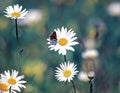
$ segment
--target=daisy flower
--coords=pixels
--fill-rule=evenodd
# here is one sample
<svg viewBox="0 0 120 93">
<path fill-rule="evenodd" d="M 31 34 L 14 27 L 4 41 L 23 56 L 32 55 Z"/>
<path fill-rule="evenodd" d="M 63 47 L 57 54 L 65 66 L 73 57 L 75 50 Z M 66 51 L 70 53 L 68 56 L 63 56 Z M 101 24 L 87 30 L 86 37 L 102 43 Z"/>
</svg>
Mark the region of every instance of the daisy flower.
<svg viewBox="0 0 120 93">
<path fill-rule="evenodd" d="M 9 93 L 9 89 L 7 84 L 0 82 L 0 93 Z"/>
<path fill-rule="evenodd" d="M 87 50 L 82 53 L 82 57 L 85 59 L 92 59 L 96 58 L 99 54 L 97 50 L 93 49 L 89 50 Z"/>
<path fill-rule="evenodd" d="M 47 38 L 50 50 L 58 51 L 60 53 L 58 54 L 66 55 L 67 50 L 75 51 L 74 50 L 74 49 L 75 48 L 71 47 L 77 44 L 80 44 L 74 40 L 76 40 L 78 38 L 74 36 L 77 34 L 75 33 L 74 32 L 72 29 L 69 30 L 66 28 L 62 27 L 61 29 L 57 28 L 59 29 L 54 29 L 54 31 L 50 37 L 48 40 Z"/>
<path fill-rule="evenodd" d="M 89 80 L 87 72 L 81 71 L 78 75 L 78 79 L 85 82 L 89 82 Z"/>
<path fill-rule="evenodd" d="M 13 89 L 8 86 L 8 84 L 4 83 L 0 78 L 0 93 L 12 93 L 16 93 Z M 12 92 L 10 92 L 10 91 L 11 91 Z"/>
<path fill-rule="evenodd" d="M 21 19 L 25 18 L 25 17 L 28 12 L 28 11 L 25 10 L 27 9 L 22 10 L 22 6 L 20 6 L 17 4 L 13 6 L 9 6 L 5 9 L 4 13 L 6 13 L 6 15 L 4 15 L 8 18 L 15 19 Z"/>
<path fill-rule="evenodd" d="M 57 80 L 61 82 L 61 81 L 66 82 L 66 81 L 71 82 L 69 81 L 73 80 L 74 76 L 76 75 L 78 71 L 75 70 L 77 69 L 75 64 L 74 63 L 70 63 L 69 60 L 67 64 L 66 62 L 60 64 L 60 67 L 57 67 L 57 70 L 54 71 L 56 71 L 55 76 L 57 79 Z"/>
<path fill-rule="evenodd" d="M 1 74 L 1 79 L 4 83 L 5 81 L 7 85 L 8 83 L 8 86 L 12 88 L 13 90 L 18 91 L 20 92 L 21 90 L 19 89 L 23 88 L 26 88 L 24 84 L 27 82 L 22 79 L 24 79 L 24 75 L 18 76 L 18 71 L 14 70 L 13 69 L 11 75 L 9 69 L 8 71 L 4 71 L 4 74 Z"/>
</svg>

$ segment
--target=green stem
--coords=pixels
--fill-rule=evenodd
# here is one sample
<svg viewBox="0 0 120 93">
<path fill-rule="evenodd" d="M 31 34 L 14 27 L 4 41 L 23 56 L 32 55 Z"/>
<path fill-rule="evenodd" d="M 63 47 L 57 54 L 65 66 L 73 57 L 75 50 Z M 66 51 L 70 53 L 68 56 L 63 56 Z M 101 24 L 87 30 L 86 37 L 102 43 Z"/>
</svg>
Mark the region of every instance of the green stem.
<svg viewBox="0 0 120 93">
<path fill-rule="evenodd" d="M 66 59 L 66 55 L 64 55 L 64 59 L 65 63 L 67 60 Z"/>
<path fill-rule="evenodd" d="M 16 34 L 16 38 L 17 48 L 19 44 L 18 31 L 18 27 L 17 23 L 17 19 L 16 17 L 15 22 Z"/>
<path fill-rule="evenodd" d="M 18 52 L 18 60 L 19 68 L 18 66 L 19 70 L 20 71 L 21 71 L 21 67 L 20 60 L 20 54 Z"/>
<path fill-rule="evenodd" d="M 20 59 L 19 46 L 19 36 L 18 29 L 17 18 L 15 19 L 15 23 L 16 35 L 16 43 L 17 51 L 17 55 L 18 67 L 19 71 L 21 71 L 20 63 Z"/>
<path fill-rule="evenodd" d="M 76 88 L 73 80 L 70 82 L 72 82 L 72 86 L 73 86 L 74 93 L 76 93 Z"/>
<path fill-rule="evenodd" d="M 93 87 L 92 80 L 91 78 L 89 82 L 90 88 L 90 93 L 93 93 Z"/>
</svg>

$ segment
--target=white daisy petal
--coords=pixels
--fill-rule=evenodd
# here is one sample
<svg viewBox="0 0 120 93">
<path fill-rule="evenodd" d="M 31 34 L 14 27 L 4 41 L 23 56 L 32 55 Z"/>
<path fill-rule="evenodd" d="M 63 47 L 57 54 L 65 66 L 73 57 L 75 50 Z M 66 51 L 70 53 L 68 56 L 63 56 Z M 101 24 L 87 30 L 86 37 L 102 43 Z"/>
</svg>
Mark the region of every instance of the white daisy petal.
<svg viewBox="0 0 120 93">
<path fill-rule="evenodd" d="M 74 48 L 72 47 L 68 47 L 68 50 L 74 51 Z"/>
<path fill-rule="evenodd" d="M 16 77 L 17 82 L 18 81 L 24 78 L 24 75 Z"/>
</svg>

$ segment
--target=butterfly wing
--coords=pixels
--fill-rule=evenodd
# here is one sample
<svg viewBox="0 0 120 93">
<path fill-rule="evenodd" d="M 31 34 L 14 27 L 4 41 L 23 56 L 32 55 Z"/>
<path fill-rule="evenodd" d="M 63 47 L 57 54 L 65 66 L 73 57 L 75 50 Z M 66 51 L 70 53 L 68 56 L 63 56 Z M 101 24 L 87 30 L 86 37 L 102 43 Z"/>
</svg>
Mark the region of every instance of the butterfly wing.
<svg viewBox="0 0 120 93">
<path fill-rule="evenodd" d="M 57 39 L 57 36 L 55 30 L 50 36 L 50 40 Z"/>
<path fill-rule="evenodd" d="M 56 45 L 57 43 L 57 36 L 55 30 L 50 36 L 50 42 L 52 45 Z"/>
</svg>

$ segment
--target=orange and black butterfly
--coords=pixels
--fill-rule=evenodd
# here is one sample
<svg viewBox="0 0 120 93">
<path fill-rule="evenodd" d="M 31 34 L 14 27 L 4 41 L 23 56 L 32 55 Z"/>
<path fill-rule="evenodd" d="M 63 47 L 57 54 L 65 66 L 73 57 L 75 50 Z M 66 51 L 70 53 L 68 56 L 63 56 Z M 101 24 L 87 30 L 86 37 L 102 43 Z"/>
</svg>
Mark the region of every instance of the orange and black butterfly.
<svg viewBox="0 0 120 93">
<path fill-rule="evenodd" d="M 57 43 L 57 35 L 55 31 L 50 35 L 50 42 L 52 45 L 56 45 Z"/>
</svg>

